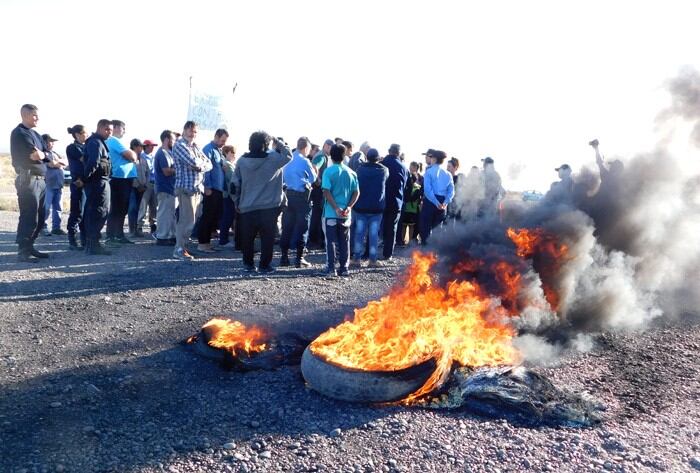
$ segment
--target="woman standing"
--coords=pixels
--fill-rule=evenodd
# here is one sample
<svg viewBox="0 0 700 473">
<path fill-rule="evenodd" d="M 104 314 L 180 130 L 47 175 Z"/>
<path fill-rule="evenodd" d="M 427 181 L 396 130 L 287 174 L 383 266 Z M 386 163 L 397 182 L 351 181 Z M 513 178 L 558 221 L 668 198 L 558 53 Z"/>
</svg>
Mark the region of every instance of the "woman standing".
<svg viewBox="0 0 700 473">
<path fill-rule="evenodd" d="M 235 190 L 232 186 L 232 181 L 235 167 L 236 153 L 235 146 L 227 145 L 222 148 L 222 153 L 225 159 L 222 165 L 224 172 L 224 179 L 225 181 L 223 195 L 223 210 L 219 225 L 219 247 L 225 247 L 229 246 L 230 240 L 229 231 L 234 228 L 235 210 L 234 198 Z"/>
<path fill-rule="evenodd" d="M 85 246 L 85 237 L 83 215 L 84 189 L 84 145 L 87 139 L 87 131 L 83 125 L 78 124 L 67 129 L 68 133 L 72 135 L 74 142 L 66 147 L 66 153 L 71 176 L 70 193 L 70 211 L 67 225 L 69 246 L 70 250 L 78 250 Z M 76 238 L 76 233 L 80 231 L 80 245 L 78 245 Z"/>
</svg>

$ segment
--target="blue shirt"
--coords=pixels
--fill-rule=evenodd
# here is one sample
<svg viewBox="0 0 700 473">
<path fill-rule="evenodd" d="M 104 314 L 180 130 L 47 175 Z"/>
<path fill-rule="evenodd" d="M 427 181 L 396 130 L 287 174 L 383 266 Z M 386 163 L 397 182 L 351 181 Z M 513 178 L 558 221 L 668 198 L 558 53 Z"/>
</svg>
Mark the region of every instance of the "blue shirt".
<svg viewBox="0 0 700 473">
<path fill-rule="evenodd" d="M 383 213 L 385 206 L 385 187 L 389 172 L 387 168 L 381 164 L 366 162 L 359 165 L 357 173 L 360 194 L 357 202 L 354 206 L 354 210 L 360 213 L 367 214 L 374 214 Z"/>
<path fill-rule="evenodd" d="M 64 175 L 63 168 L 55 168 L 47 166 L 46 175 L 45 173 L 46 189 L 59 189 L 63 188 L 64 180 Z M 46 157 L 53 161 L 53 158 L 58 158 L 58 155 L 53 151 L 46 151 Z"/>
<path fill-rule="evenodd" d="M 288 189 L 300 192 L 311 189 L 311 186 L 316 179 L 316 173 L 309 159 L 297 151 L 294 151 L 292 160 L 283 168 L 283 179 Z"/>
<path fill-rule="evenodd" d="M 326 168 L 323 174 L 322 181 L 322 189 L 329 190 L 336 204 L 340 208 L 347 208 L 352 195 L 359 187 L 356 173 L 350 169 L 347 165 L 334 163 L 330 167 Z M 327 200 L 324 204 L 324 218 L 338 218 L 334 209 Z"/>
<path fill-rule="evenodd" d="M 140 159 L 144 160 L 146 165 L 148 168 L 148 182 L 153 183 L 155 179 L 154 170 L 154 156 L 147 154 L 145 151 L 140 154 Z"/>
<path fill-rule="evenodd" d="M 437 207 L 440 203 L 449 204 L 454 196 L 454 183 L 452 175 L 437 164 L 433 164 L 428 167 L 424 176 L 424 196 Z M 440 196 L 445 199 L 441 203 L 435 196 Z"/>
<path fill-rule="evenodd" d="M 135 178 L 137 175 L 137 171 L 135 163 L 127 160 L 122 156 L 123 152 L 128 150 L 121 141 L 120 139 L 114 136 L 110 136 L 106 141 L 112 166 L 112 177 L 117 178 Z"/>
<path fill-rule="evenodd" d="M 388 155 L 382 160 L 381 164 L 387 167 L 389 171 L 389 176 L 386 182 L 386 210 L 399 212 L 403 204 L 403 193 L 409 173 L 405 165 L 400 160 L 398 156 Z"/>
<path fill-rule="evenodd" d="M 166 177 L 163 173 L 163 168 L 174 167 L 174 160 L 170 151 L 166 150 L 161 146 L 156 153 L 154 159 L 155 186 L 157 193 L 161 192 L 174 195 L 175 174 Z"/>
<path fill-rule="evenodd" d="M 66 148 L 66 153 L 69 165 L 69 169 L 73 183 L 78 179 L 83 179 L 84 175 L 84 145 L 76 141 Z"/>
<path fill-rule="evenodd" d="M 210 159 L 212 166 L 211 170 L 206 172 L 204 175 L 204 179 L 203 184 L 205 188 L 214 189 L 214 190 L 223 191 L 225 182 L 225 176 L 223 168 L 223 163 L 224 159 L 219 148 L 212 142 L 203 147 L 202 152 Z"/>
</svg>

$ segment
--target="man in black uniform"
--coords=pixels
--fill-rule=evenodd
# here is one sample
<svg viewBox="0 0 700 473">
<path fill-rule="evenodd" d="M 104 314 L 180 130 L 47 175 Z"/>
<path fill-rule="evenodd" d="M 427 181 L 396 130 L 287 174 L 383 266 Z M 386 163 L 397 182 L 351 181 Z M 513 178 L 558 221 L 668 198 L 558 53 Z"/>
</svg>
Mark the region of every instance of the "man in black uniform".
<svg viewBox="0 0 700 473">
<path fill-rule="evenodd" d="M 10 143 L 12 163 L 17 175 L 15 182 L 20 215 L 17 230 L 18 260 L 24 262 L 37 262 L 39 258 L 48 258 L 48 254 L 37 251 L 34 247 L 34 242 L 39 233 L 44 221 L 45 174 L 46 170 L 43 138 L 34 130 L 38 122 L 38 108 L 34 105 L 26 104 L 21 107 L 21 115 L 22 121 L 11 133 Z"/>
<path fill-rule="evenodd" d="M 84 213 L 86 237 L 85 250 L 87 254 L 96 255 L 111 255 L 110 251 L 106 250 L 99 241 L 100 233 L 105 224 L 109 208 L 110 196 L 109 180 L 111 175 L 111 163 L 107 146 L 105 140 L 112 135 L 113 127 L 111 120 L 101 119 L 97 125 L 97 131 L 90 136 L 85 144 L 85 155 L 84 178 L 86 197 Z"/>
</svg>

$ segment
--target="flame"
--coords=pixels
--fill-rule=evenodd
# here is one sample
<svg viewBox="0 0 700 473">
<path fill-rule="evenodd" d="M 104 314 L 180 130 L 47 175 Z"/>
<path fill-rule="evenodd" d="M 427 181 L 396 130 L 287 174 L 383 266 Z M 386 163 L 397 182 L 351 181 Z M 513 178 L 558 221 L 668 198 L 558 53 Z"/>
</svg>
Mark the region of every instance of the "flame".
<svg viewBox="0 0 700 473">
<path fill-rule="evenodd" d="M 370 302 L 366 307 L 355 310 L 353 318 L 321 334 L 311 345 L 312 352 L 329 362 L 345 367 L 370 371 L 391 371 L 403 369 L 433 358 L 437 361 L 437 369 L 423 387 L 403 402 L 408 402 L 432 391 L 449 372 L 452 362 L 470 366 L 510 364 L 519 361 L 519 352 L 510 344 L 515 331 L 506 322 L 493 320 L 487 316 L 494 301 L 473 281 L 450 281 L 443 287 L 433 281 L 430 270 L 437 260 L 432 253 L 413 252 L 413 262 L 407 270 L 404 282 L 379 300 Z M 505 278 L 514 285 L 519 277 L 508 274 Z M 478 263 L 464 263 L 469 267 L 477 267 Z"/>
<path fill-rule="evenodd" d="M 562 264 L 566 259 L 568 251 L 567 245 L 560 243 L 558 238 L 552 233 L 548 232 L 541 228 L 516 230 L 512 228 L 507 228 L 507 235 L 516 246 L 516 255 L 525 259 L 532 259 L 533 268 L 539 273 L 542 283 L 542 287 L 547 301 L 553 310 L 558 310 L 560 301 L 559 294 L 556 287 L 557 276 Z"/>
<path fill-rule="evenodd" d="M 256 326 L 247 327 L 239 321 L 221 318 L 213 318 L 202 326 L 202 332 L 205 336 L 210 347 L 224 350 L 230 352 L 233 356 L 242 351 L 250 354 L 263 351 L 267 348 L 265 341 L 267 337 L 266 333 L 260 328 Z M 187 343 L 192 343 L 197 340 L 197 335 L 188 338 Z"/>
</svg>

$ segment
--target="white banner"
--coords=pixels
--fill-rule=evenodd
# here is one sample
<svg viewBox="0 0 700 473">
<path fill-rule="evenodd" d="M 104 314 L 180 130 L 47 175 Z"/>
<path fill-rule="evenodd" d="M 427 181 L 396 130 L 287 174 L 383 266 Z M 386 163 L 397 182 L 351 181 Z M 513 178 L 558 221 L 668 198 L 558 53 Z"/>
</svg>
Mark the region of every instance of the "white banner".
<svg viewBox="0 0 700 473">
<path fill-rule="evenodd" d="M 190 95 L 188 113 L 187 119 L 195 121 L 201 130 L 216 130 L 220 128 L 226 128 L 227 122 L 225 112 L 225 104 L 228 98 L 224 93 L 215 94 L 214 90 L 221 91 L 221 87 L 208 87 L 192 85 L 192 79 L 190 79 Z"/>
</svg>

